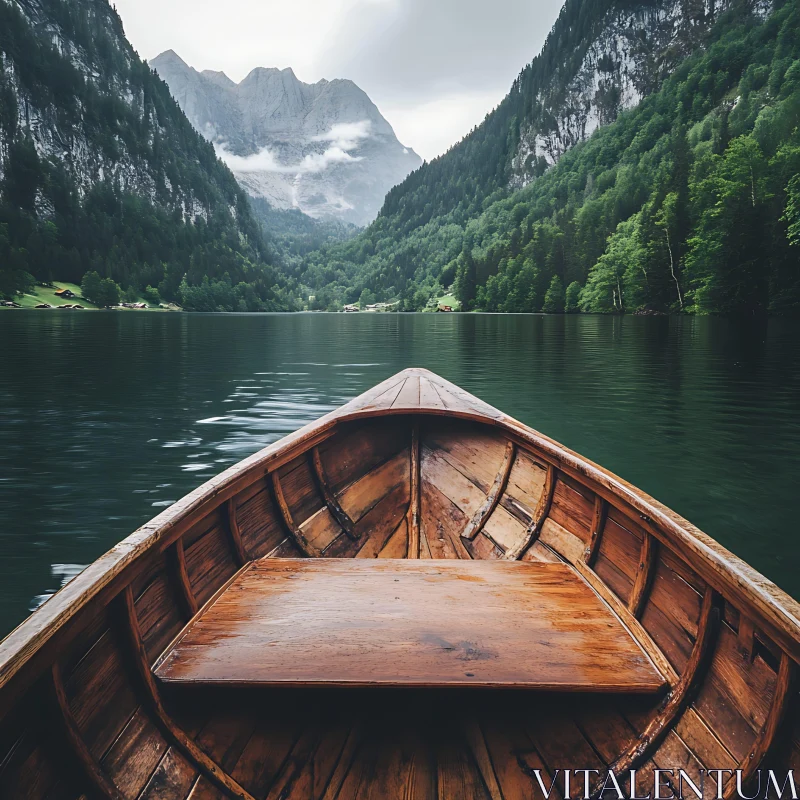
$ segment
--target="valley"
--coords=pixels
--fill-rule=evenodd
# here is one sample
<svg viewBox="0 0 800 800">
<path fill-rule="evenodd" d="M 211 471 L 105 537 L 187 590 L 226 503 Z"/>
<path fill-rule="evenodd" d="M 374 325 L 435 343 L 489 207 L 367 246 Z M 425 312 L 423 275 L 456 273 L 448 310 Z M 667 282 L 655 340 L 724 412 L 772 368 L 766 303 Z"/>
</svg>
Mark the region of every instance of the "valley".
<svg viewBox="0 0 800 800">
<path fill-rule="evenodd" d="M 0 0 L 0 292 L 8 301 L 52 280 L 79 282 L 92 270 L 134 295 L 152 286 L 163 300 L 191 311 L 341 310 L 345 305 L 390 303 L 399 311 L 422 311 L 443 304 L 468 312 L 789 315 L 800 311 L 800 11 L 797 0 L 674 3 L 663 0 L 567 0 L 543 47 L 484 121 L 440 157 L 424 163 L 396 134 L 369 96 L 348 79 L 302 83 L 291 68 L 255 68 L 238 84 L 221 72 L 195 70 L 170 49 L 146 64 L 128 43 L 120 19 L 105 0 Z"/>
</svg>

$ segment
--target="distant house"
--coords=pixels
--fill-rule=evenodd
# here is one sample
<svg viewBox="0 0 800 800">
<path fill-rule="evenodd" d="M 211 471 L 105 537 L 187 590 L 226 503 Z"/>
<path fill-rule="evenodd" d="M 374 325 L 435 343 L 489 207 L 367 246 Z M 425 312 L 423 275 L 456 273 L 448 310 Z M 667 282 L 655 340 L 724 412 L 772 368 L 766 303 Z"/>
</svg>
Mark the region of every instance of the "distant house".
<svg viewBox="0 0 800 800">
<path fill-rule="evenodd" d="M 439 304 L 437 310 L 439 312 L 452 312 L 453 310 L 452 306 L 449 305 Z"/>
<path fill-rule="evenodd" d="M 343 310 L 347 313 L 351 313 L 360 311 L 359 307 L 357 305 L 353 304 L 348 304 L 350 305 L 345 305 Z"/>
<path fill-rule="evenodd" d="M 68 299 L 75 298 L 77 295 L 71 290 L 67 288 L 63 288 L 55 291 L 54 295 L 60 299 Z"/>
</svg>

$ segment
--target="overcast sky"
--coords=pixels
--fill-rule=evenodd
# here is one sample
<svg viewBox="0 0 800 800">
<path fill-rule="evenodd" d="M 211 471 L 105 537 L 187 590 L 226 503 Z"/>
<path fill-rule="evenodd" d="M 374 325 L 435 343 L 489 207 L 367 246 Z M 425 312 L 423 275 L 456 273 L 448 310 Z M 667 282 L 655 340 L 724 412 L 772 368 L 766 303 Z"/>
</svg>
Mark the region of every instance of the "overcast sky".
<svg viewBox="0 0 800 800">
<path fill-rule="evenodd" d="M 444 152 L 473 128 L 504 97 L 520 70 L 539 52 L 560 8 L 562 0 L 223 0 L 113 0 L 123 20 L 128 37 L 143 58 L 150 59 L 171 48 L 194 68 L 221 70 L 237 82 L 255 67 L 292 67 L 299 79 L 313 83 L 321 78 L 350 78 L 366 91 L 392 125 L 401 141 L 428 160 Z"/>
</svg>

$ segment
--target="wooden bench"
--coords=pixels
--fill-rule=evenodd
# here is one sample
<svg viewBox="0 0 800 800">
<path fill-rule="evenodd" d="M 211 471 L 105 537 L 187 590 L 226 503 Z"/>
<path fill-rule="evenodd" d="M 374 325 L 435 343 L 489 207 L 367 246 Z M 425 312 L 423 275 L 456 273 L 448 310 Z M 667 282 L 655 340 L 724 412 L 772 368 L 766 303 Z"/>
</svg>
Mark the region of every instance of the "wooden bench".
<svg viewBox="0 0 800 800">
<path fill-rule="evenodd" d="M 518 687 L 538 690 L 654 693 L 663 689 L 666 683 L 642 649 L 618 619 L 569 565 L 502 561 L 311 559 L 264 559 L 246 568 L 187 628 L 154 668 L 158 679 L 169 684 L 300 686 Z"/>
</svg>

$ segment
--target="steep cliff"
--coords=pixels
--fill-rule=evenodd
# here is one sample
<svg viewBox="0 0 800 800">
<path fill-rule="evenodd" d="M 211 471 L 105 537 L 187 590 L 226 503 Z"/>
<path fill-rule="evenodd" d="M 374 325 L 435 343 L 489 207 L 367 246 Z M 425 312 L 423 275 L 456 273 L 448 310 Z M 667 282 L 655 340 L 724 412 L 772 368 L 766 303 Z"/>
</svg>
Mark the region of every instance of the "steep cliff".
<svg viewBox="0 0 800 800">
<path fill-rule="evenodd" d="M 702 46 L 715 22 L 731 6 L 731 0 L 670 0 L 666 2 L 639 2 L 583 3 L 575 26 L 575 2 L 566 4 L 541 55 L 522 73 L 515 89 L 523 101 L 519 138 L 510 166 L 511 186 L 522 186 L 553 164 L 569 149 L 587 138 L 599 127 L 613 122 L 623 110 L 630 109 L 659 88 L 663 81 L 683 60 Z M 757 0 L 751 4 L 754 13 L 762 17 L 770 12 L 770 0 Z M 582 39 L 573 45 L 576 26 Z"/>
<path fill-rule="evenodd" d="M 272 302 L 274 277 L 264 263 L 268 255 L 244 193 L 210 146 L 198 135 L 168 93 L 166 85 L 140 60 L 126 38 L 117 12 L 104 0 L 0 0 L 0 268 L 45 279 L 79 280 L 86 271 L 94 269 L 128 287 L 160 286 L 166 299 L 176 299 L 181 282 L 200 283 L 204 277 L 253 282 L 262 301 Z"/>
<path fill-rule="evenodd" d="M 250 195 L 266 199 L 276 209 L 297 209 L 315 218 L 337 219 L 362 225 L 374 220 L 388 191 L 422 163 L 418 155 L 398 141 L 393 130 L 367 95 L 350 80 L 322 80 L 312 85 L 299 81 L 291 69 L 256 68 L 237 85 L 221 72 L 194 70 L 170 50 L 151 61 L 194 126 L 212 143 Z"/>
</svg>

